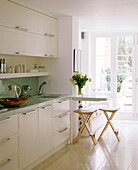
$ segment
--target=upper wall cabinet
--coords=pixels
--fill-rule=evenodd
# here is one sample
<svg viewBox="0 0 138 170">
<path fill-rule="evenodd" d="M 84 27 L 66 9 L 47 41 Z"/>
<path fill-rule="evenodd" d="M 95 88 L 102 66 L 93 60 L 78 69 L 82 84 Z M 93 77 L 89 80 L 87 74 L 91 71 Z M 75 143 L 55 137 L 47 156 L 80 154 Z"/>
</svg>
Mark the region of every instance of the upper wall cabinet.
<svg viewBox="0 0 138 170">
<path fill-rule="evenodd" d="M 11 28 L 19 29 L 19 30 L 23 31 L 34 32 L 38 32 L 38 13 L 34 11 L 27 8 L 25 8 L 21 6 L 5 0 L 1 0 L 0 5 L 0 25 L 7 26 Z"/>
<path fill-rule="evenodd" d="M 39 26 L 38 30 L 39 28 L 39 33 L 46 36 L 50 38 L 58 36 L 57 35 L 57 19 L 49 17 L 45 15 L 39 14 Z"/>
<path fill-rule="evenodd" d="M 57 56 L 57 21 L 58 20 L 53 17 L 51 17 L 29 8 L 15 3 L 7 0 L 0 0 L 0 39 L 2 43 L 0 47 L 0 52 L 1 54 L 24 55 L 42 57 L 56 58 Z"/>
<path fill-rule="evenodd" d="M 24 32 L 17 31 L 13 29 L 13 30 L 6 28 L 0 27 L 0 39 L 2 43 L 1 42 L 0 49 L 0 53 L 7 54 L 17 55 L 38 56 L 38 35 L 34 35 Z"/>
</svg>

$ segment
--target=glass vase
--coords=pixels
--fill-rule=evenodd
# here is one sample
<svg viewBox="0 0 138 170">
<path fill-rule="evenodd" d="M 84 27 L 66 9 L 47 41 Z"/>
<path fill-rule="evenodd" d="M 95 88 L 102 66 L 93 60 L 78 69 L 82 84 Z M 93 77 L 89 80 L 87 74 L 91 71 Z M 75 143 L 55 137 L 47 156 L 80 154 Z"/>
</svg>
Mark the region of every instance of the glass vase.
<svg viewBox="0 0 138 170">
<path fill-rule="evenodd" d="M 79 88 L 78 86 L 78 95 L 82 95 L 82 88 Z"/>
</svg>

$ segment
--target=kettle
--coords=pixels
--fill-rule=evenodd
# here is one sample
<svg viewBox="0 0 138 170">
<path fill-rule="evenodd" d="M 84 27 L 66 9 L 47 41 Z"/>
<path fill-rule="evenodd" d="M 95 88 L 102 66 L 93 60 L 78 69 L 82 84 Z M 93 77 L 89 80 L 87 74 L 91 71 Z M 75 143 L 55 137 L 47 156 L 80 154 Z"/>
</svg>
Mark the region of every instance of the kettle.
<svg viewBox="0 0 138 170">
<path fill-rule="evenodd" d="M 11 97 L 15 97 L 15 98 L 19 97 L 20 93 L 21 95 L 21 91 L 20 87 L 13 84 L 12 84 L 8 86 L 9 88 Z M 19 90 L 19 94 L 17 91 L 17 87 Z"/>
</svg>

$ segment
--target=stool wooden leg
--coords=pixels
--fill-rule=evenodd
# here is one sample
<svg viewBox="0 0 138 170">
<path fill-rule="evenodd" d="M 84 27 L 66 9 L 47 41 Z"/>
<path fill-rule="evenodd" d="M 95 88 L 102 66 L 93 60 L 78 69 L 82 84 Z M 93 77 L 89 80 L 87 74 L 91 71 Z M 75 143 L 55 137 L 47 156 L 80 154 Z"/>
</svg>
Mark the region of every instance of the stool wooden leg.
<svg viewBox="0 0 138 170">
<path fill-rule="evenodd" d="M 116 112 L 112 112 L 111 116 L 109 117 L 106 111 L 104 111 L 104 113 L 107 119 L 107 122 L 99 137 L 98 140 L 98 142 L 106 129 L 107 129 L 108 125 L 110 125 L 119 143 L 120 140 L 118 136 L 118 134 L 119 132 L 115 130 L 115 129 L 111 121 L 114 116 Z"/>
<path fill-rule="evenodd" d="M 84 129 L 86 126 L 86 124 L 89 120 L 91 116 L 89 114 L 86 118 L 85 120 L 84 117 L 83 118 L 81 114 L 80 116 L 82 119 L 83 123 L 82 128 L 81 126 L 80 130 L 77 135 L 73 142 L 74 145 L 77 141 L 78 141 L 81 136 L 82 132 L 83 134 Z"/>
<path fill-rule="evenodd" d="M 106 124 L 99 137 L 98 140 L 99 141 L 104 132 L 107 128 L 109 124 L 108 120 Z"/>
<path fill-rule="evenodd" d="M 90 136 L 95 146 L 97 143 L 97 142 L 95 138 L 95 134 L 96 133 L 90 135 Z"/>
<path fill-rule="evenodd" d="M 86 128 L 87 132 L 88 130 L 89 135 L 91 138 L 95 146 L 97 143 L 97 142 L 95 138 L 95 133 L 93 134 L 91 134 L 88 124 L 88 122 L 90 118 L 92 116 L 90 115 L 89 119 L 88 119 L 86 124 L 85 122 Z M 83 121 L 85 120 L 84 116 L 82 115 L 81 117 Z"/>
<path fill-rule="evenodd" d="M 109 121 L 109 123 L 116 137 L 119 143 L 120 141 L 120 140 L 118 136 L 119 131 L 116 131 L 114 128 L 113 124 Z"/>
</svg>

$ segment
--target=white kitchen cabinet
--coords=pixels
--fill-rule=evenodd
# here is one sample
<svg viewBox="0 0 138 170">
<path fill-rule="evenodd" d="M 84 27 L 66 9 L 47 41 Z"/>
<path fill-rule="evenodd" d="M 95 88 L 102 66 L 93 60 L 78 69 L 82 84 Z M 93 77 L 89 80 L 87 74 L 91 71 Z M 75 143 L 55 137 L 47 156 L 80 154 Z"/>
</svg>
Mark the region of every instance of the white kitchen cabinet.
<svg viewBox="0 0 138 170">
<path fill-rule="evenodd" d="M 59 101 L 55 103 L 53 103 L 53 116 L 55 116 L 63 114 L 70 111 L 70 101 L 68 100 L 62 100 L 64 101 Z"/>
<path fill-rule="evenodd" d="M 14 3 L 10 2 L 7 0 L 1 0 L 0 3 L 0 25 L 3 25 L 12 28 L 16 28 L 17 26 L 19 30 L 24 31 L 34 32 L 38 32 L 38 13 L 32 10 L 26 8 L 20 5 L 18 5 Z"/>
<path fill-rule="evenodd" d="M 53 104 L 53 122 L 52 120 L 53 126 L 53 141 L 54 147 L 56 147 L 68 140 L 70 137 L 70 101 L 68 100 L 64 100 L 66 101 L 61 101 L 54 103 Z"/>
<path fill-rule="evenodd" d="M 42 57 L 55 58 L 57 57 L 57 19 L 53 18 L 29 8 L 26 7 L 9 1 L 3 0 L 1 0 L 0 9 L 0 38 L 2 41 L 0 48 L 0 52 L 1 54 L 22 55 Z"/>
<path fill-rule="evenodd" d="M 38 29 L 40 34 L 45 35 L 47 37 L 52 38 L 57 37 L 57 20 L 58 19 L 54 18 L 41 14 L 39 14 L 38 18 L 39 16 L 39 25 Z"/>
<path fill-rule="evenodd" d="M 57 56 L 57 38 L 55 37 L 51 38 L 47 37 L 41 37 L 43 36 L 39 37 L 38 42 L 38 49 L 39 55 L 43 57 L 56 58 Z"/>
<path fill-rule="evenodd" d="M 34 161 L 36 159 L 37 155 L 37 123 L 38 109 L 34 110 L 33 110 L 23 113 L 22 112 L 19 116 L 19 146 L 20 150 L 19 155 L 19 165 L 21 169 L 23 168 Z"/>
<path fill-rule="evenodd" d="M 57 57 L 57 19 L 50 17 L 47 16 L 42 14 L 39 14 L 39 34 L 43 35 L 43 37 L 39 38 L 39 51 L 40 55 L 47 57 Z"/>
<path fill-rule="evenodd" d="M 13 115 L 15 116 L 10 116 L 3 118 L 0 119 L 0 140 L 2 140 L 8 137 L 17 133 L 18 133 L 18 115 Z"/>
<path fill-rule="evenodd" d="M 38 152 L 39 157 L 45 154 L 52 149 L 52 107 L 51 105 L 49 106 L 40 107 L 39 110 L 38 127 L 38 150 L 39 154 Z"/>
<path fill-rule="evenodd" d="M 7 155 L 10 155 L 11 153 L 15 154 L 14 153 L 18 152 L 18 148 L 19 150 L 18 145 L 18 134 L 10 136 L 9 136 L 5 138 L 0 140 L 0 160 Z"/>
<path fill-rule="evenodd" d="M 14 154 L 16 155 L 10 155 L 5 158 L 2 160 L 0 160 L 0 170 L 19 170 L 18 165 L 18 154 Z"/>
<path fill-rule="evenodd" d="M 18 137 L 18 115 L 13 115 L 15 116 L 10 116 L 3 118 L 0 119 L 0 169 L 2 170 L 6 170 L 11 169 L 18 170 L 18 153 L 19 147 L 18 142 L 19 144 Z M 13 155 L 17 154 L 16 155 L 16 156 Z"/>
<path fill-rule="evenodd" d="M 38 55 L 38 48 L 37 35 L 34 35 L 27 33 L 22 32 L 12 29 L 0 27 L 0 37 L 3 41 L 0 46 L 0 53 L 9 54 L 28 55 L 33 56 Z"/>
</svg>

